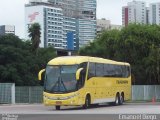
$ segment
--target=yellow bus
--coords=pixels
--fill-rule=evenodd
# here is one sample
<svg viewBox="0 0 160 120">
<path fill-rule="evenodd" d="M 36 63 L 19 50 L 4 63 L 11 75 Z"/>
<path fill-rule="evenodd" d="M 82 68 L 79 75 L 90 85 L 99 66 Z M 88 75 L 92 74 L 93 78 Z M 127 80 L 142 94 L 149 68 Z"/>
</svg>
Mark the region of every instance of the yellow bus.
<svg viewBox="0 0 160 120">
<path fill-rule="evenodd" d="M 51 106 L 51 105 L 55 106 L 56 110 L 60 110 L 61 105 L 62 106 L 82 106 L 86 109 L 87 108 L 92 104 L 107 103 L 111 103 L 114 105 L 119 105 L 123 104 L 123 102 L 130 99 L 131 97 L 131 75 L 130 64 L 128 63 L 115 61 L 96 57 L 80 56 L 67 56 L 63 57 L 58 57 L 49 61 L 45 69 L 41 70 L 38 75 L 38 79 L 41 80 L 42 78 L 42 73 L 45 72 L 44 84 L 43 101 L 46 106 Z"/>
</svg>

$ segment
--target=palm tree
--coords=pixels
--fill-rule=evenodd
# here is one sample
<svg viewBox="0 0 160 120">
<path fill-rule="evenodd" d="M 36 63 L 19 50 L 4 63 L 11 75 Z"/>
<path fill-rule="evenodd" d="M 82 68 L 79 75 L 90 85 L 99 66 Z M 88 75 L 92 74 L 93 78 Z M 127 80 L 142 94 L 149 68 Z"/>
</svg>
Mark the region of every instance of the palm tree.
<svg viewBox="0 0 160 120">
<path fill-rule="evenodd" d="M 28 30 L 29 34 L 30 39 L 31 37 L 32 47 L 32 51 L 36 53 L 37 56 L 37 52 L 39 51 L 37 51 L 39 47 L 40 41 L 41 43 L 40 39 L 41 35 L 41 30 L 40 32 L 41 28 L 39 23 L 35 23 L 31 25 Z"/>
</svg>

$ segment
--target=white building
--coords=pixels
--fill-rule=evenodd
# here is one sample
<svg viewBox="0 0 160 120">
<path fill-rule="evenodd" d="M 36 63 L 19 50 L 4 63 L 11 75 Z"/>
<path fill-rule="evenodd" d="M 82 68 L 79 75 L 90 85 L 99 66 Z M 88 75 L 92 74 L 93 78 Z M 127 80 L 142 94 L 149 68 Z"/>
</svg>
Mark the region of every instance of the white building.
<svg viewBox="0 0 160 120">
<path fill-rule="evenodd" d="M 27 4 L 25 7 L 25 31 L 26 39 L 31 39 L 27 36 L 29 35 L 28 30 L 29 26 L 34 23 L 39 23 L 41 27 L 41 40 L 40 47 L 46 47 L 51 46 L 55 48 L 56 49 L 68 49 L 68 44 L 74 49 L 75 32 L 76 30 L 76 22 L 74 18 L 71 19 L 67 17 L 64 17 L 63 13 L 61 8 L 58 8 L 49 3 L 44 3 L 40 2 L 40 3 L 31 4 Z M 70 41 L 67 43 L 68 38 Z"/>
<path fill-rule="evenodd" d="M 96 0 L 45 0 L 30 0 L 30 4 L 26 5 L 25 10 L 26 8 L 26 39 L 28 36 L 28 26 L 33 23 L 37 22 L 40 23 L 42 30 L 42 34 L 40 47 L 45 47 L 52 46 L 57 49 L 64 49 L 77 50 L 81 47 L 88 45 L 89 42 L 93 41 L 96 36 Z M 56 11 L 59 9 L 61 12 L 60 19 L 63 19 L 60 21 L 59 19 L 55 18 L 56 13 L 47 13 L 47 9 L 54 9 L 51 11 Z M 63 37 L 56 38 L 54 38 L 58 36 L 55 34 L 61 34 L 62 36 Z M 58 31 L 55 31 L 55 27 L 59 28 Z M 29 18 L 29 16 L 34 16 L 33 18 Z M 52 35 L 47 33 L 51 32 L 52 31 Z M 52 29 L 52 30 L 48 30 L 48 28 Z M 57 23 L 62 22 L 62 24 Z M 59 27 L 62 27 L 61 30 Z M 55 33 L 54 35 L 53 36 L 53 32 Z M 29 20 L 32 19 L 34 20 Z M 53 24 L 54 21 L 54 26 Z M 50 24 L 49 26 L 47 25 Z"/>
<path fill-rule="evenodd" d="M 0 28 L 0 35 L 11 34 L 15 34 L 15 26 L 9 25 L 1 25 Z"/>
<path fill-rule="evenodd" d="M 123 25 L 119 25 L 111 24 L 111 21 L 109 20 L 107 20 L 104 18 L 100 19 L 97 19 L 97 33 L 100 33 L 105 30 L 113 30 L 114 29 L 121 30 L 122 26 Z"/>
<path fill-rule="evenodd" d="M 107 20 L 104 18 L 100 19 L 97 19 L 97 33 L 98 33 L 105 30 L 110 29 L 111 25 L 111 21 L 109 20 Z"/>
<path fill-rule="evenodd" d="M 128 2 L 127 6 L 123 7 L 122 10 L 122 22 L 123 26 L 125 26 L 130 23 L 135 23 L 146 24 L 147 20 L 146 15 L 146 3 L 142 1 L 131 1 L 133 2 Z"/>
<path fill-rule="evenodd" d="M 155 24 L 160 25 L 160 2 L 158 3 L 153 3 L 149 5 L 149 23 L 151 24 Z"/>
<path fill-rule="evenodd" d="M 26 5 L 25 10 L 25 31 L 26 39 L 29 39 L 28 34 L 29 36 L 28 30 L 29 26 L 34 23 L 39 23 L 41 27 L 41 40 L 40 47 L 44 47 L 53 46 L 55 47 L 53 48 L 62 49 L 63 43 L 63 38 L 62 34 L 63 32 L 63 28 L 62 23 L 63 25 L 62 18 L 62 10 L 60 8 L 56 8 L 48 5 L 43 5 L 43 4 L 41 5 Z"/>
</svg>

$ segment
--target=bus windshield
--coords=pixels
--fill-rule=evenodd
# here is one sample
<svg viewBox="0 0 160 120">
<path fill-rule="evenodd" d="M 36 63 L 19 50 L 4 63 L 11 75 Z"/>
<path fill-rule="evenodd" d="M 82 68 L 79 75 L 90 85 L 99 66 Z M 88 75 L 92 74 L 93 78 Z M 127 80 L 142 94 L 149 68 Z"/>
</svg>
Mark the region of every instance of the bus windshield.
<svg viewBox="0 0 160 120">
<path fill-rule="evenodd" d="M 78 68 L 78 65 L 64 65 L 58 66 L 58 65 L 56 66 L 47 66 L 46 69 L 46 74 L 44 88 L 45 86 L 45 91 L 52 93 L 65 93 L 69 92 L 76 91 L 77 87 L 76 72 Z"/>
</svg>

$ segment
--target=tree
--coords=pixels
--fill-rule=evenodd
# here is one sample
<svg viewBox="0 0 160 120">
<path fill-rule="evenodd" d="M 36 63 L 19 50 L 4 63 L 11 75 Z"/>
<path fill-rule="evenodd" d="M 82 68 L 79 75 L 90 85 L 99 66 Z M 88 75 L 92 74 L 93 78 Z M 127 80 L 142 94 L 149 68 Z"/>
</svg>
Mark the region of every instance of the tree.
<svg viewBox="0 0 160 120">
<path fill-rule="evenodd" d="M 160 26 L 156 25 L 145 25 L 135 24 L 131 24 L 127 27 L 126 27 L 119 31 L 116 30 L 106 31 L 98 38 L 88 46 L 80 49 L 79 54 L 81 55 L 85 55 L 96 56 L 114 60 L 121 61 L 129 62 L 131 65 L 133 78 L 135 79 L 134 84 L 160 84 L 160 69 L 159 71 L 160 65 L 160 57 L 159 53 L 160 47 L 157 45 L 160 45 Z"/>
<path fill-rule="evenodd" d="M 32 24 L 29 28 L 28 33 L 29 31 L 29 37 L 31 37 L 32 45 L 32 51 L 36 53 L 37 56 L 37 52 L 39 51 L 37 51 L 39 47 L 39 45 L 41 41 L 40 40 L 41 34 L 40 30 L 41 30 L 40 24 L 39 23 L 36 23 Z"/>
<path fill-rule="evenodd" d="M 100 57 L 112 59 L 114 58 L 115 50 L 116 52 L 115 48 L 116 40 L 118 39 L 120 32 L 121 31 L 116 30 L 112 30 L 110 31 L 104 31 L 101 35 L 100 37 L 99 37 L 88 45 L 88 46 L 85 47 L 80 49 L 79 52 L 80 55 L 87 55 Z"/>
<path fill-rule="evenodd" d="M 56 55 L 54 48 L 39 48 L 38 47 L 39 51 L 36 57 L 35 54 L 31 52 L 30 51 L 31 47 L 32 47 L 29 41 L 23 41 L 16 36 L 12 35 L 7 35 L 3 36 L 0 36 L 0 81 L 1 83 L 5 83 L 9 82 L 10 83 L 14 83 L 19 86 L 31 86 L 40 85 L 40 84 L 37 78 L 38 73 L 41 69 L 45 68 L 49 60 L 50 60 L 57 56 Z"/>
</svg>

